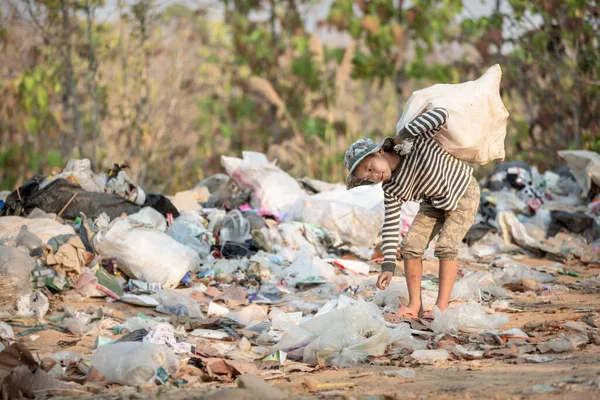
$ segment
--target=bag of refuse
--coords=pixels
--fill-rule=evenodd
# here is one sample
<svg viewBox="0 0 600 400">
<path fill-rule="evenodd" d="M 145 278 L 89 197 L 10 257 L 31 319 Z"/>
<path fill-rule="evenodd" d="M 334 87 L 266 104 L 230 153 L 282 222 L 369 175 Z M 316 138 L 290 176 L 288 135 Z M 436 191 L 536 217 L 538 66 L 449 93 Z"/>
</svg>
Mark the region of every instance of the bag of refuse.
<svg viewBox="0 0 600 400">
<path fill-rule="evenodd" d="M 200 262 L 198 255 L 194 250 L 180 243 L 165 233 L 155 229 L 155 227 L 138 221 L 139 216 L 119 218 L 110 223 L 107 229 L 101 230 L 94 238 L 95 248 L 99 255 L 106 257 L 113 257 L 119 259 L 119 267 L 125 274 L 131 278 L 153 283 L 159 283 L 166 289 L 177 287 L 186 273 L 196 271 Z M 156 219 L 163 217 L 155 210 L 148 208 L 144 213 L 149 214 L 155 213 Z"/>
<path fill-rule="evenodd" d="M 36 266 L 34 259 L 29 256 L 25 251 L 17 248 L 0 245 L 0 307 L 12 305 L 19 297 L 30 292 L 32 287 L 30 280 L 30 276 L 31 272 Z"/>
<path fill-rule="evenodd" d="M 221 164 L 229 175 L 240 185 L 245 188 L 252 190 L 253 194 L 252 204 L 254 208 L 276 212 L 285 212 L 296 200 L 300 196 L 304 193 L 300 186 L 295 179 L 267 160 L 266 156 L 262 153 L 243 151 L 243 159 L 232 157 L 221 156 Z"/>
<path fill-rule="evenodd" d="M 583 196 L 588 196 L 589 193 L 593 185 L 600 187 L 600 155 L 596 152 L 584 150 L 567 150 L 567 151 L 558 151 L 558 156 L 565 160 L 571 172 L 575 177 L 577 182 L 581 187 Z"/>
<path fill-rule="evenodd" d="M 440 312 L 436 306 L 435 313 L 435 318 L 431 326 L 435 334 L 443 333 L 454 334 L 460 332 L 470 333 L 475 332 L 482 332 L 488 330 L 499 329 L 509 323 L 509 317 L 504 314 L 492 314 L 488 315 L 483 307 L 476 302 L 460 304 L 453 308 Z"/>
<path fill-rule="evenodd" d="M 458 159 L 471 163 L 482 165 L 497 159 L 503 160 L 505 156 L 504 142 L 506 135 L 506 127 L 509 114 L 502 101 L 499 91 L 502 74 L 501 67 L 497 64 L 490 68 L 478 80 L 455 84 L 439 84 L 414 92 L 408 100 L 396 128 L 397 134 L 408 124 L 425 111 L 438 107 L 445 108 L 449 114 L 448 122 L 435 136 L 436 142 L 443 148 Z"/>
<path fill-rule="evenodd" d="M 0 218 L 0 242 L 16 241 L 18 236 L 22 233 L 21 229 L 25 226 L 28 233 L 35 236 L 44 244 L 53 237 L 61 235 L 74 235 L 75 233 L 74 229 L 68 225 L 64 225 L 54 220 L 42 218 L 36 219 L 32 219 L 14 216 L 8 216 Z"/>
<path fill-rule="evenodd" d="M 91 366 L 95 368 L 106 377 L 109 382 L 125 385 L 137 386 L 154 381 L 157 377 L 158 368 L 163 368 L 169 376 L 177 372 L 179 364 L 179 360 L 172 351 L 166 346 L 149 343 L 131 342 L 123 342 L 100 347 L 94 356 L 91 361 Z"/>
</svg>

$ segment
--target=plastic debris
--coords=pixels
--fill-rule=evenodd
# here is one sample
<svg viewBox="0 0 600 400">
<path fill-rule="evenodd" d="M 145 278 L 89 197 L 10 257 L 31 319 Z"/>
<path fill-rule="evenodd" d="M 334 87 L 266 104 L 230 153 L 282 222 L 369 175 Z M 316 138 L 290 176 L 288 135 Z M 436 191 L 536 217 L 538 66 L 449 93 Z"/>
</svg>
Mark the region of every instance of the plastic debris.
<svg viewBox="0 0 600 400">
<path fill-rule="evenodd" d="M 45 316 L 49 309 L 50 304 L 48 299 L 42 292 L 38 291 L 33 292 L 22 296 L 18 299 L 16 304 L 17 308 L 17 314 L 22 317 L 32 317 L 39 320 Z"/>
<path fill-rule="evenodd" d="M 381 374 L 381 375 L 389 377 L 398 377 L 403 378 L 407 380 L 412 380 L 414 379 L 416 375 L 414 370 L 410 368 L 399 368 L 401 369 L 384 370 Z"/>
<path fill-rule="evenodd" d="M 109 382 L 135 386 L 154 381 L 162 369 L 169 375 L 176 373 L 178 369 L 179 362 L 177 358 L 169 348 L 163 345 L 158 345 L 150 343 L 128 342 L 124 342 L 100 347 L 94 356 L 91 361 L 91 366 L 97 369 Z"/>
<path fill-rule="evenodd" d="M 425 365 L 432 365 L 441 362 L 445 361 L 449 358 L 449 354 L 446 350 L 442 349 L 435 350 L 416 350 L 411 354 L 411 358 L 416 361 L 420 364 Z"/>
<path fill-rule="evenodd" d="M 509 319 L 507 315 L 501 314 L 494 314 L 488 315 L 482 306 L 477 303 L 467 303 L 458 305 L 441 313 L 436 308 L 435 318 L 432 324 L 432 328 L 435 333 L 482 332 L 486 330 L 500 328 L 508 323 Z"/>
</svg>

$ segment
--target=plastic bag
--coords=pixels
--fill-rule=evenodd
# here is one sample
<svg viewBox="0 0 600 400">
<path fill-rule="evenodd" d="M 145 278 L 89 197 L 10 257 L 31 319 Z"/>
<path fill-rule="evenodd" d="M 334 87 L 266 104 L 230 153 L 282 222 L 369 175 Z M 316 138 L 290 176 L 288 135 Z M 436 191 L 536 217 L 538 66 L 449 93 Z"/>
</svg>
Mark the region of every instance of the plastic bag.
<svg viewBox="0 0 600 400">
<path fill-rule="evenodd" d="M 61 178 L 79 184 L 84 190 L 92 192 L 104 192 L 104 187 L 101 182 L 94 179 L 94 175 L 91 169 L 91 163 L 89 159 L 73 159 L 68 161 L 67 165 L 62 172 L 45 181 L 40 184 L 40 189 L 42 189 L 53 181 Z"/>
<path fill-rule="evenodd" d="M 169 348 L 163 345 L 158 345 L 150 343 L 130 342 L 123 342 L 100 347 L 94 356 L 91 361 L 91 366 L 95 368 L 106 377 L 109 382 L 127 385 L 136 386 L 153 381 L 157 376 L 157 371 L 161 366 L 170 376 L 177 372 L 179 363 L 178 359 Z"/>
<path fill-rule="evenodd" d="M 571 172 L 575 177 L 582 190 L 582 195 L 587 196 L 593 184 L 600 187 L 600 154 L 592 151 L 582 150 L 570 150 L 566 151 L 559 151 L 558 155 L 566 161 Z"/>
<path fill-rule="evenodd" d="M 112 222 L 107 229 L 101 230 L 94 238 L 95 249 L 101 256 L 119 258 L 119 268 L 131 278 L 138 279 L 148 282 L 156 282 L 161 284 L 163 288 L 171 288 L 176 287 L 187 273 L 196 271 L 200 261 L 197 252 L 182 244 L 163 232 L 141 226 L 134 216 L 125 218 L 119 218 Z"/>
<path fill-rule="evenodd" d="M 459 84 L 439 84 L 414 92 L 408 100 L 401 117 L 396 126 L 397 134 L 405 126 L 425 111 L 437 107 L 444 107 L 449 113 L 448 122 L 435 137 L 438 144 L 455 157 L 464 161 L 481 165 L 486 164 L 492 160 L 505 158 L 504 142 L 506 135 L 506 127 L 509 114 L 502 101 L 499 90 L 502 73 L 500 66 L 496 64 L 490 68 L 479 79 Z"/>
<path fill-rule="evenodd" d="M 31 251 L 43 245 L 42 241 L 35 235 L 30 232 L 25 224 L 20 229 L 20 231 L 16 239 L 16 246 L 24 246 Z"/>
<path fill-rule="evenodd" d="M 227 316 L 228 318 L 233 320 L 244 326 L 251 326 L 264 321 L 268 321 L 268 315 L 266 310 L 262 306 L 256 305 L 250 305 L 237 312 L 230 312 Z"/>
<path fill-rule="evenodd" d="M 456 282 L 453 287 L 450 299 L 453 300 L 470 300 L 481 301 L 483 298 L 483 292 L 489 292 L 488 287 L 494 285 L 494 279 L 492 274 L 488 272 L 472 272 Z"/>
<path fill-rule="evenodd" d="M 154 298 L 159 302 L 159 306 L 156 309 L 156 311 L 167 314 L 179 316 L 187 316 L 195 318 L 202 318 L 203 316 L 200 303 L 182 293 L 172 290 L 164 290 L 150 296 Z"/>
<path fill-rule="evenodd" d="M 202 217 L 196 213 L 192 212 L 183 211 L 178 218 L 174 220 L 167 232 L 169 236 L 197 252 L 200 259 L 205 259 L 210 255 L 211 249 L 211 245 L 214 244 L 214 238 L 211 232 L 205 228 L 203 223 L 204 221 Z"/>
<path fill-rule="evenodd" d="M 0 219 L 0 243 L 8 241 L 16 240 L 21 231 L 22 226 L 26 226 L 29 233 L 34 235 L 41 240 L 43 244 L 53 237 L 60 235 L 72 235 L 76 233 L 71 226 L 62 224 L 52 219 L 40 218 L 32 219 L 14 216 L 5 216 Z"/>
<path fill-rule="evenodd" d="M 431 326 L 434 333 L 445 333 L 454 334 L 460 332 L 464 332 L 469 333 L 501 328 L 509 322 L 509 317 L 504 314 L 494 314 L 488 315 L 482 306 L 477 303 L 467 303 L 458 305 L 452 309 L 448 309 L 442 313 L 436 307 L 435 312 L 435 318 Z"/>
<path fill-rule="evenodd" d="M 284 269 L 282 273 L 290 286 L 294 286 L 305 279 L 313 277 L 320 277 L 333 283 L 335 276 L 335 271 L 334 267 L 320 258 L 311 256 L 311 255 L 305 253 L 301 253 L 290 266 Z"/>
<path fill-rule="evenodd" d="M 151 207 L 143 207 L 139 212 L 132 214 L 127 217 L 129 221 L 137 224 L 141 224 L 145 227 L 162 232 L 165 232 L 167 229 L 167 225 L 165 217 L 155 209 Z"/>
<path fill-rule="evenodd" d="M 141 188 L 134 184 L 130 177 L 127 175 L 125 171 L 122 170 L 118 172 L 116 177 L 109 179 L 106 183 L 106 192 L 118 195 L 137 205 L 144 205 L 146 198 L 146 194 Z"/>
<path fill-rule="evenodd" d="M 381 307 L 387 306 L 393 308 L 398 308 L 402 305 L 407 305 L 409 300 L 407 284 L 405 278 L 394 278 L 390 284 L 385 290 L 377 292 L 373 300 L 375 304 Z"/>
<path fill-rule="evenodd" d="M 243 159 L 231 157 L 222 156 L 221 163 L 229 175 L 241 186 L 252 190 L 253 194 L 253 207 L 274 212 L 285 212 L 296 200 L 300 196 L 304 193 L 296 180 L 273 164 L 269 162 L 264 154 L 253 152 L 243 151 Z"/>
<path fill-rule="evenodd" d="M 143 339 L 143 343 L 149 343 L 161 345 L 166 345 L 171 348 L 172 348 L 175 354 L 184 354 L 191 353 L 191 344 L 184 342 L 180 342 L 178 343 L 175 337 L 175 328 L 171 324 L 165 323 L 160 323 L 149 332 Z"/>
<path fill-rule="evenodd" d="M 150 330 L 157 326 L 160 323 L 152 319 L 144 316 L 140 314 L 135 317 L 131 317 L 127 318 L 125 322 L 119 326 L 120 330 L 128 332 L 133 332 L 140 329 L 145 329 Z"/>
<path fill-rule="evenodd" d="M 0 322 L 0 339 L 9 339 L 14 340 L 14 332 L 11 326 L 4 322 Z"/>
<path fill-rule="evenodd" d="M 329 231 L 338 233 L 342 240 L 358 245 L 371 246 L 379 241 L 383 219 L 383 192 L 380 185 L 364 185 L 351 190 L 341 189 L 300 198 L 289 211 L 288 219 L 318 225 Z"/>
<path fill-rule="evenodd" d="M 524 264 L 515 263 L 506 265 L 500 270 L 494 271 L 493 276 L 496 283 L 500 286 L 511 284 L 521 284 L 525 278 L 535 281 L 537 283 L 551 283 L 556 281 L 555 277 L 547 273 L 536 270 Z"/>
<path fill-rule="evenodd" d="M 33 317 L 38 320 L 43 318 L 44 315 L 48 312 L 49 308 L 49 300 L 41 291 L 36 291 L 24 295 L 19 298 L 16 303 L 17 310 L 17 314 L 22 317 Z"/>
<path fill-rule="evenodd" d="M 22 295 L 30 292 L 32 287 L 30 281 L 30 276 L 31 272 L 36 266 L 34 259 L 21 249 L 0 245 L 0 281 L 2 284 L 2 289 L 0 292 L 0 306 L 8 305 L 12 305 L 17 298 Z"/>
<path fill-rule="evenodd" d="M 444 349 L 437 349 L 435 350 L 416 350 L 411 354 L 411 358 L 415 360 L 420 364 L 427 365 L 432 365 L 438 362 L 446 361 L 449 357 L 449 353 Z"/>
<path fill-rule="evenodd" d="M 221 221 L 222 228 L 219 230 L 221 243 L 232 242 L 244 243 L 250 232 L 250 224 L 243 216 L 239 210 L 232 210 Z"/>
<path fill-rule="evenodd" d="M 276 348 L 281 350 L 292 351 L 287 355 L 293 357 L 298 355 L 297 349 L 302 349 L 302 358 L 304 362 L 313 365 L 323 362 L 328 365 L 350 366 L 363 361 L 368 357 L 382 355 L 389 344 L 410 337 L 410 328 L 405 325 L 392 329 L 387 328 L 381 313 L 375 304 L 359 300 L 348 305 L 343 308 L 331 311 L 315 317 L 297 326 L 284 323 L 280 324 L 285 333 Z"/>
</svg>

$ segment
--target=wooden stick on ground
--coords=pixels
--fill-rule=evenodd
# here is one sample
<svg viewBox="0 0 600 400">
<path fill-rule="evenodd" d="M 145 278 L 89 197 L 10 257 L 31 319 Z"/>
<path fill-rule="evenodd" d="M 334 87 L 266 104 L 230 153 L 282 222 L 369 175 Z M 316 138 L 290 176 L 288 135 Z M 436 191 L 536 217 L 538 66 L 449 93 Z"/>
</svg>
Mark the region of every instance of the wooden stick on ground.
<svg viewBox="0 0 600 400">
<path fill-rule="evenodd" d="M 70 199 L 60 211 L 57 215 L 56 220 L 58 220 L 67 207 L 68 207 L 77 195 L 79 193 L 74 193 L 72 197 Z"/>
<path fill-rule="evenodd" d="M 19 201 L 20 201 L 22 200 L 19 189 L 17 186 L 17 193 Z"/>
</svg>

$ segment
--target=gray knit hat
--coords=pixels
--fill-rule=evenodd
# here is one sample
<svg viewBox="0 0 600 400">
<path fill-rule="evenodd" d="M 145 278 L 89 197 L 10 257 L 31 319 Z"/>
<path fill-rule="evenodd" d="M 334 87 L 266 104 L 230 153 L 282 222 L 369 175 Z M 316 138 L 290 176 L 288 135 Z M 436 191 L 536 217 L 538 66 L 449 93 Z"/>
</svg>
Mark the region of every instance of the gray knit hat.
<svg viewBox="0 0 600 400">
<path fill-rule="evenodd" d="M 347 190 L 351 189 L 354 187 L 366 184 L 371 184 L 371 182 L 358 178 L 354 173 L 356 168 L 360 163 L 363 160 L 368 156 L 377 152 L 383 147 L 384 143 L 377 144 L 372 140 L 368 138 L 361 138 L 351 145 L 348 149 L 345 154 L 344 162 L 346 167 L 349 171 L 349 174 L 347 180 Z"/>
</svg>

